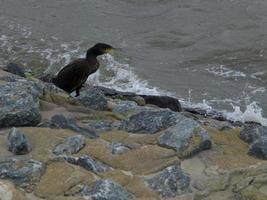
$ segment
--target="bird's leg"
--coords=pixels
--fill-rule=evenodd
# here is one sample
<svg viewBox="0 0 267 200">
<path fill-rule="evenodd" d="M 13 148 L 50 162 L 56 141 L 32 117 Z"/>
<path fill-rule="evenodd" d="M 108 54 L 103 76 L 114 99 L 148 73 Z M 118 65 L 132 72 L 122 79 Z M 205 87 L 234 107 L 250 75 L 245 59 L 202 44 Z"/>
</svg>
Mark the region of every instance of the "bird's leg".
<svg viewBox="0 0 267 200">
<path fill-rule="evenodd" d="M 82 85 L 77 88 L 76 89 L 76 93 L 75 97 L 79 96 L 80 94 L 80 90 L 83 86 Z"/>
</svg>

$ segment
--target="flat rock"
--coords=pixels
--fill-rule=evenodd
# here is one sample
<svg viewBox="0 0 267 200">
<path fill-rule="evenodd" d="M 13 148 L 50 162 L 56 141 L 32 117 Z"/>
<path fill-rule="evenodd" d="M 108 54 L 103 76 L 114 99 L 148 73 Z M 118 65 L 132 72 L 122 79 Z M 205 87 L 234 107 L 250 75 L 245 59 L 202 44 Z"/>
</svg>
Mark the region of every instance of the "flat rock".
<svg viewBox="0 0 267 200">
<path fill-rule="evenodd" d="M 107 179 L 102 179 L 102 180 L 95 181 L 91 187 L 86 187 L 81 193 L 82 196 L 87 196 L 91 198 L 93 200 L 123 200 L 134 199 L 134 196 L 125 189 L 122 186 L 115 182 L 111 180 Z"/>
<path fill-rule="evenodd" d="M 83 155 L 85 156 L 77 157 L 64 157 L 65 160 L 70 163 L 76 165 L 80 166 L 89 171 L 96 172 L 94 173 L 105 172 L 111 170 L 112 168 L 105 164 L 99 161 L 95 160 L 89 156 L 87 155 Z"/>
<path fill-rule="evenodd" d="M 31 149 L 31 146 L 26 136 L 19 130 L 14 127 L 13 127 L 9 133 L 7 141 L 7 144 L 8 150 L 17 155 L 20 155 L 29 153 Z"/>
<path fill-rule="evenodd" d="M 259 124 L 254 123 L 250 123 L 248 124 L 244 124 L 244 125 L 241 129 L 240 134 L 240 138 L 246 142 L 249 143 L 251 143 L 263 136 L 267 136 L 267 127 Z"/>
<path fill-rule="evenodd" d="M 76 153 L 85 146 L 85 138 L 81 135 L 75 135 L 77 136 L 72 136 L 65 139 L 62 144 L 57 145 L 53 151 L 54 154 L 58 155 L 66 153 L 67 154 L 72 154 Z"/>
<path fill-rule="evenodd" d="M 39 127 L 47 127 L 55 129 L 69 129 L 73 131 L 77 132 L 92 139 L 96 138 L 98 137 L 96 132 L 94 130 L 85 128 L 78 126 L 76 122 L 73 119 L 65 117 L 64 115 L 60 114 L 52 116 L 53 117 L 47 121 L 39 125 Z"/>
<path fill-rule="evenodd" d="M 248 151 L 249 155 L 252 155 L 257 157 L 258 158 L 263 159 L 267 159 L 267 136 L 263 136 L 253 142 L 250 146 Z"/>
<path fill-rule="evenodd" d="M 13 159 L 9 159 L 11 160 L 0 161 L 0 179 L 6 179 L 12 181 L 14 184 L 24 188 L 27 188 L 29 190 L 34 183 L 35 182 L 39 180 L 41 175 L 44 171 L 45 169 L 45 165 L 41 162 L 34 160 L 30 160 L 20 161 Z"/>
<path fill-rule="evenodd" d="M 81 94 L 80 95 L 77 99 L 85 106 L 92 109 L 96 110 L 105 111 L 103 110 L 108 110 L 108 103 L 103 92 L 97 88 L 93 87 L 86 87 L 86 88 L 81 90 Z"/>
<path fill-rule="evenodd" d="M 150 187 L 161 194 L 162 197 L 166 198 L 175 197 L 178 195 L 180 195 L 191 192 L 190 185 L 190 177 L 182 171 L 182 170 L 178 165 L 174 165 L 169 167 L 168 167 L 161 172 L 159 174 L 152 178 L 147 181 Z"/>
<path fill-rule="evenodd" d="M 211 140 L 206 130 L 201 127 L 198 123 L 193 120 L 189 118 L 188 118 L 179 122 L 175 125 L 169 128 L 164 132 L 162 136 L 159 137 L 158 142 L 159 145 L 165 147 L 175 149 L 180 157 L 186 157 L 191 156 L 195 154 L 200 151 L 211 148 L 211 144 L 212 144 Z"/>
<path fill-rule="evenodd" d="M 91 120 L 87 125 L 89 128 L 94 129 L 98 131 L 111 131 L 112 129 L 116 129 L 120 127 L 121 125 L 121 123 L 119 121 L 117 122 L 105 120 L 100 120 L 102 121 L 96 120 Z"/>
<path fill-rule="evenodd" d="M 129 119 L 124 121 L 121 128 L 129 132 L 134 133 L 141 133 L 152 134 L 169 127 L 175 125 L 177 121 L 181 121 L 185 118 L 183 115 L 167 110 L 159 110 L 157 111 L 143 111 L 130 117 Z"/>
<path fill-rule="evenodd" d="M 10 82 L 4 85 L 0 85 L 0 127 L 21 126 L 34 126 L 38 124 L 41 118 L 39 107 L 39 102 L 38 97 L 42 89 L 36 83 L 24 80 L 22 81 Z"/>
</svg>

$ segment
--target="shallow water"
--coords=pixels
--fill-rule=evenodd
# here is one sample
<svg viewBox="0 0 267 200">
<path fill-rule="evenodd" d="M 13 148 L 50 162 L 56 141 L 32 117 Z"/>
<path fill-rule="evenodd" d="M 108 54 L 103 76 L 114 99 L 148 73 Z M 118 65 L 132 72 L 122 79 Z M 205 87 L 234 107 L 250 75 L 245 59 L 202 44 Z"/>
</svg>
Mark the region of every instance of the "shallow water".
<svg viewBox="0 0 267 200">
<path fill-rule="evenodd" d="M 86 49 L 97 42 L 105 42 L 124 49 L 113 56 L 105 56 L 101 60 L 104 67 L 96 74 L 88 82 L 112 87 L 117 89 L 134 91 L 139 93 L 168 94 L 176 96 L 186 104 L 226 111 L 228 116 L 240 120 L 254 120 L 267 123 L 262 117 L 261 111 L 266 118 L 267 114 L 267 67 L 267 0 L 152 0 L 148 1 L 134 0 L 70 0 L 22 0 L 0 0 L 0 56 L 0 64 L 4 65 L 9 62 L 13 61 L 25 64 L 39 73 L 48 67 L 48 71 L 56 72 L 73 58 L 83 56 Z"/>
</svg>

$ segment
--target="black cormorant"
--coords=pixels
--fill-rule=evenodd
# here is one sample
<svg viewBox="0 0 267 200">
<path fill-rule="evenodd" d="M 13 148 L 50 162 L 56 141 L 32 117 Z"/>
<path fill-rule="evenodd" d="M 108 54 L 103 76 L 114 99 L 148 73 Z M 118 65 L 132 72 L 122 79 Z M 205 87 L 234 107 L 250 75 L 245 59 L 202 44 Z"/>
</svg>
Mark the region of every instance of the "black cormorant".
<svg viewBox="0 0 267 200">
<path fill-rule="evenodd" d="M 96 72 L 97 71 L 99 67 L 99 63 L 97 59 L 97 56 L 110 52 L 113 48 L 112 46 L 107 44 L 102 43 L 98 43 L 91 48 L 87 50 L 86 58 L 83 58 L 72 61 L 71 63 L 67 65 L 59 72 L 55 78 L 53 78 L 52 82 L 58 87 L 69 93 L 76 91 L 76 97 L 79 96 L 79 92 L 83 85 L 86 81 L 89 75 Z"/>
</svg>

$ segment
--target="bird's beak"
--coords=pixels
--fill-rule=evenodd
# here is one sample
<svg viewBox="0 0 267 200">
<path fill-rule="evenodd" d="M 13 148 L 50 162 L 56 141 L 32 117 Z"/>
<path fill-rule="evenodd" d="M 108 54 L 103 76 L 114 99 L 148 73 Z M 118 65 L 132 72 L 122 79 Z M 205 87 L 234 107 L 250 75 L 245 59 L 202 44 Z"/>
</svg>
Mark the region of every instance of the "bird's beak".
<svg viewBox="0 0 267 200">
<path fill-rule="evenodd" d="M 114 49 L 115 48 L 108 48 L 110 49 L 106 49 L 105 52 L 106 53 L 112 54 Z"/>
</svg>

